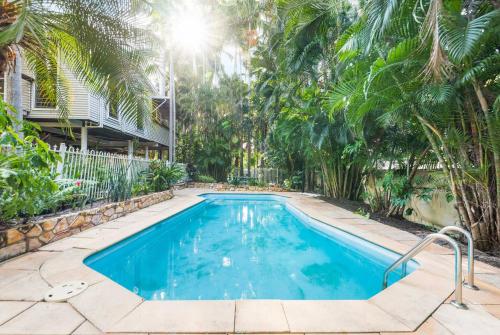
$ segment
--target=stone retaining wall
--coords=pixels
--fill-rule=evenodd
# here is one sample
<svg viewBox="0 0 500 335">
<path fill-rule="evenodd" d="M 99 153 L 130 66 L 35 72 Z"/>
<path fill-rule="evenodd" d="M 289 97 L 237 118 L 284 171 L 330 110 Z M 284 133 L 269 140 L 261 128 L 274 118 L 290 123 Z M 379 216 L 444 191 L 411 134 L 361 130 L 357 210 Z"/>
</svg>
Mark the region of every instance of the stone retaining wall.
<svg viewBox="0 0 500 335">
<path fill-rule="evenodd" d="M 279 186 L 269 186 L 265 187 L 253 186 L 242 185 L 240 186 L 236 186 L 225 183 L 210 183 L 190 182 L 186 187 L 193 188 L 209 189 L 217 191 L 241 191 L 270 192 L 282 192 L 289 191 Z"/>
<path fill-rule="evenodd" d="M 130 199 L 126 201 L 108 204 L 98 207 L 53 217 L 35 220 L 26 224 L 6 229 L 0 230 L 0 262 L 29 251 L 34 250 L 48 243 L 70 236 L 79 232 L 123 216 L 127 214 L 172 198 L 173 194 L 171 190 L 160 192 Z"/>
</svg>

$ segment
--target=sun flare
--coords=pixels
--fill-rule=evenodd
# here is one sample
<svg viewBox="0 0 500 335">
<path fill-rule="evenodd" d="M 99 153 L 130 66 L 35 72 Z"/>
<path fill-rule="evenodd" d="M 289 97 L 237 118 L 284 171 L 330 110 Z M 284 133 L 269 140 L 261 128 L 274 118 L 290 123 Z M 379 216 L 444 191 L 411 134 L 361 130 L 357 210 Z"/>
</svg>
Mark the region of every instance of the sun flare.
<svg viewBox="0 0 500 335">
<path fill-rule="evenodd" d="M 175 44 L 185 51 L 193 53 L 198 53 L 204 50 L 207 46 L 209 42 L 210 27 L 203 12 L 198 7 L 189 7 L 175 14 L 172 18 L 172 36 Z"/>
</svg>

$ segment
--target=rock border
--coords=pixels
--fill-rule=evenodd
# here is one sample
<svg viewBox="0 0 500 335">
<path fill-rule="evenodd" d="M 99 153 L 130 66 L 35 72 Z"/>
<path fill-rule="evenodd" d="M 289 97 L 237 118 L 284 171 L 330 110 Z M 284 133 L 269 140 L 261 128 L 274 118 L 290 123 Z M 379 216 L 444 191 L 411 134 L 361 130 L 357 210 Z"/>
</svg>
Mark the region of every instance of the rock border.
<svg viewBox="0 0 500 335">
<path fill-rule="evenodd" d="M 279 186 L 269 186 L 265 187 L 255 186 L 250 186 L 246 185 L 236 186 L 226 183 L 210 183 L 192 182 L 187 183 L 187 188 L 192 188 L 209 189 L 217 191 L 236 191 L 269 192 L 290 192 L 290 190 L 287 190 Z"/>
<path fill-rule="evenodd" d="M 35 250 L 47 244 L 72 235 L 93 227 L 118 218 L 130 213 L 173 198 L 173 190 L 167 190 L 130 199 L 125 201 L 106 204 L 95 208 L 87 209 L 72 213 L 36 220 L 25 224 L 10 228 L 0 230 L 0 262 L 30 251 Z"/>
</svg>

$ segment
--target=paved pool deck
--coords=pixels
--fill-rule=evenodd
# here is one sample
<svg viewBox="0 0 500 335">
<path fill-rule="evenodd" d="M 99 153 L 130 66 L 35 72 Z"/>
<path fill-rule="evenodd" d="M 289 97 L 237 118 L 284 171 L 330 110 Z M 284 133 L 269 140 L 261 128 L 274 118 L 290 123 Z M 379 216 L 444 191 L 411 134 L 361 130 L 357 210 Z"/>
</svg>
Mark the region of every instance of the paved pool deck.
<svg viewBox="0 0 500 335">
<path fill-rule="evenodd" d="M 475 291 L 464 288 L 464 300 L 469 310 L 460 310 L 450 304 L 453 294 L 453 251 L 433 244 L 415 258 L 422 265 L 416 271 L 368 300 L 362 301 L 235 300 L 221 301 L 146 301 L 102 275 L 85 266 L 82 261 L 87 256 L 119 241 L 203 200 L 197 195 L 212 191 L 197 189 L 176 190 L 174 198 L 45 246 L 36 251 L 23 255 L 0 264 L 0 334 L 42 334 L 46 335 L 67 334 L 165 334 L 182 333 L 186 334 L 205 333 L 221 334 L 236 333 L 261 334 L 282 333 L 311 334 L 315 333 L 342 334 L 404 334 L 477 335 L 500 334 L 500 269 L 476 261 L 476 284 L 481 290 Z M 314 218 L 400 253 L 404 253 L 420 240 L 413 234 L 367 219 L 314 197 L 298 193 L 278 193 L 288 197 L 289 203 Z M 50 288 L 62 283 L 76 280 L 84 280 L 91 286 L 81 294 L 61 303 L 43 302 L 43 296 Z M 464 256 L 464 275 L 467 260 Z"/>
</svg>

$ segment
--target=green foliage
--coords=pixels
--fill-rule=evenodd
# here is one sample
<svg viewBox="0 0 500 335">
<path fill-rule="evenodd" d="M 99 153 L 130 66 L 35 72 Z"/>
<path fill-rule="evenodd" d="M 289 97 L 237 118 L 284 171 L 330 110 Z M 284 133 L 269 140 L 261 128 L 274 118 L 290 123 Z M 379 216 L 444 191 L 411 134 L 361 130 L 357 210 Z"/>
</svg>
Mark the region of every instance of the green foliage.
<svg viewBox="0 0 500 335">
<path fill-rule="evenodd" d="M 23 53 L 23 60 L 35 75 L 37 87 L 49 103 L 58 107 L 61 117 L 67 118 L 71 104 L 69 79 L 61 67 L 61 62 L 94 93 L 98 94 L 111 102 L 120 102 L 120 108 L 125 118 L 133 120 L 150 110 L 149 92 L 151 87 L 148 76 L 154 68 L 155 59 L 152 51 L 156 43 L 153 36 L 136 17 L 152 12 L 151 4 L 145 1 L 49 0 L 36 1 L 17 1 L 9 2 L 8 18 L 0 28 L 0 68 L 2 72 L 15 61 L 20 61 L 19 56 L 12 57 L 12 51 L 20 47 Z"/>
<path fill-rule="evenodd" d="M 130 188 L 130 195 L 127 193 L 123 193 L 128 196 L 143 195 L 153 192 L 159 192 L 167 190 L 186 175 L 186 173 L 182 167 L 176 164 L 168 165 L 164 162 L 159 160 L 155 160 L 150 163 L 148 169 L 135 178 L 131 186 L 128 186 L 126 181 L 119 187 Z"/>
<path fill-rule="evenodd" d="M 215 183 L 216 181 L 213 177 L 206 175 L 200 175 L 196 176 L 196 181 L 203 183 Z"/>
<path fill-rule="evenodd" d="M 266 157 L 273 166 L 287 169 L 287 186 L 292 187 L 292 176 L 302 170 L 307 177 L 310 171 L 321 170 L 325 195 L 336 197 L 356 199 L 362 194 L 372 207 L 392 215 L 402 215 L 413 196 L 428 202 L 436 189 L 447 192 L 447 198 L 455 200 L 462 224 L 470 228 L 476 239 L 485 245 L 500 238 L 492 233 L 498 230 L 498 208 L 500 204 L 500 145 L 498 138 L 500 85 L 498 80 L 499 10 L 489 1 L 476 6 L 461 1 L 364 1 L 353 5 L 348 1 L 309 1 L 283 0 L 274 7 L 270 4 L 261 10 L 267 21 L 262 26 L 263 35 L 251 63 L 255 78 L 254 108 L 268 117 L 268 135 Z M 430 171 L 440 166 L 446 183 L 444 187 L 422 177 L 417 171 L 423 169 Z"/>
<path fill-rule="evenodd" d="M 54 180 L 54 175 L 51 168 L 60 160 L 59 156 L 51 150 L 48 144 L 38 138 L 38 126 L 25 121 L 21 125 L 10 115 L 15 111 L 0 99 L 0 221 L 5 222 L 18 218 L 28 218 L 42 213 L 53 207 L 52 197 L 58 190 L 58 186 Z M 24 137 L 20 136 L 14 129 L 23 128 Z"/>
<path fill-rule="evenodd" d="M 69 208 L 73 209 L 77 208 L 81 208 L 86 205 L 88 201 L 88 197 L 86 193 L 83 189 L 84 186 L 82 181 L 66 180 L 56 180 L 56 184 L 58 185 L 58 190 L 52 193 L 44 199 L 44 203 L 45 211 L 50 211 L 54 213 L 60 210 Z"/>
<path fill-rule="evenodd" d="M 303 177 L 300 171 L 299 173 L 292 176 L 292 177 L 283 181 L 283 184 L 286 189 L 295 190 L 301 190 L 303 185 Z"/>
<path fill-rule="evenodd" d="M 133 182 L 131 191 L 131 195 L 134 196 L 144 195 L 148 194 L 152 192 L 152 188 L 151 185 L 148 180 L 147 175 L 146 173 L 143 173 Z"/>
<path fill-rule="evenodd" d="M 253 141 L 257 147 L 261 146 L 262 137 L 258 134 L 261 129 L 255 126 L 257 116 L 253 114 L 250 108 L 249 93 L 249 86 L 236 75 L 229 76 L 223 73 L 215 72 L 205 72 L 206 68 L 196 68 L 194 72 L 191 62 L 185 62 L 178 60 L 175 71 L 182 74 L 176 84 L 177 92 L 179 123 L 178 147 L 177 154 L 178 160 L 196 167 L 197 173 L 211 176 L 220 182 L 226 181 L 229 174 L 235 172 L 239 176 L 243 175 L 243 166 L 255 165 L 257 152 L 256 148 L 251 151 L 249 156 L 243 145 L 249 141 Z M 217 73 L 216 86 L 214 77 Z M 264 120 L 259 120 L 262 126 Z M 201 76 L 199 72 L 204 72 Z"/>
<path fill-rule="evenodd" d="M 109 185 L 108 198 L 110 201 L 117 202 L 127 200 L 131 198 L 132 194 L 132 184 L 127 177 L 127 169 L 120 169 L 109 175 Z"/>
<path fill-rule="evenodd" d="M 185 176 L 185 172 L 183 168 L 175 163 L 170 165 L 166 165 L 161 161 L 154 161 L 150 163 L 149 170 L 147 173 L 147 180 L 149 184 L 151 189 L 156 192 L 164 191 L 170 189 L 174 184 L 180 180 Z"/>
<path fill-rule="evenodd" d="M 364 208 L 361 207 L 357 209 L 354 212 L 354 213 L 362 216 L 366 218 L 367 219 L 371 218 L 370 217 L 370 212 L 369 212 Z"/>
<path fill-rule="evenodd" d="M 248 178 L 247 180 L 247 184 L 250 186 L 258 186 L 259 184 L 259 182 L 257 178 Z"/>
<path fill-rule="evenodd" d="M 187 163 L 189 164 L 186 164 L 186 173 L 189 180 L 196 180 L 196 178 L 198 175 L 198 171 L 196 167 L 191 163 Z"/>
<path fill-rule="evenodd" d="M 230 176 L 228 179 L 228 183 L 233 186 L 240 186 L 242 183 L 242 179 L 237 176 Z"/>
</svg>

